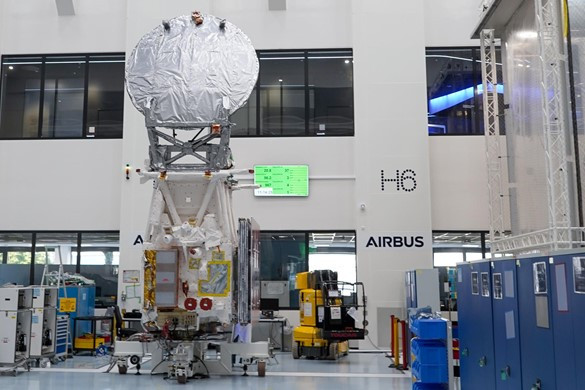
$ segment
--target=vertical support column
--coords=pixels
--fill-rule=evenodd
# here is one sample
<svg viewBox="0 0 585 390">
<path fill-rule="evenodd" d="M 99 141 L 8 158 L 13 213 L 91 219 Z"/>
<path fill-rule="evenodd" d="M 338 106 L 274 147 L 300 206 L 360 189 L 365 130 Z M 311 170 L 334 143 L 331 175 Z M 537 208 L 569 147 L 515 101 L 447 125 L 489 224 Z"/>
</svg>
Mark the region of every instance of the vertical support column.
<svg viewBox="0 0 585 390">
<path fill-rule="evenodd" d="M 502 167 L 502 157 L 500 140 L 499 111 L 499 104 L 497 86 L 498 85 L 494 30 L 481 30 L 480 36 L 481 46 L 481 57 L 483 88 L 484 126 L 488 180 L 490 231 L 491 250 L 492 255 L 498 250 L 494 242 L 504 237 L 504 233 Z"/>
<path fill-rule="evenodd" d="M 566 141 L 567 127 L 567 106 L 565 90 L 564 76 L 566 59 L 563 53 L 562 23 L 560 9 L 560 0 L 535 0 L 542 75 L 542 100 L 544 143 L 547 172 L 547 181 L 549 204 L 549 225 L 553 250 L 571 247 L 572 243 L 571 224 L 571 207 L 569 191 L 569 176 L 567 158 L 569 148 Z"/>
</svg>

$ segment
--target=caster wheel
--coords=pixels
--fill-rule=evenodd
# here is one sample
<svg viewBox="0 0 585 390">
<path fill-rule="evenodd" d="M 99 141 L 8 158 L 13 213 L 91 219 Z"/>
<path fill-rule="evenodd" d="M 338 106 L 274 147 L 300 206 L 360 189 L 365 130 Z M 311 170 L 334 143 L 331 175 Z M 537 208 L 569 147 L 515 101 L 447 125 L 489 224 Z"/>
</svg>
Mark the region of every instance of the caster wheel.
<svg viewBox="0 0 585 390">
<path fill-rule="evenodd" d="M 118 370 L 119 374 L 122 374 L 123 375 L 127 373 L 127 371 L 128 367 L 126 366 L 118 366 Z"/>
<path fill-rule="evenodd" d="M 338 356 L 338 347 L 337 343 L 331 343 L 329 346 L 328 352 L 329 352 L 328 356 L 328 360 L 337 360 Z"/>
<path fill-rule="evenodd" d="M 186 375 L 179 375 L 178 377 L 177 375 L 177 380 L 179 384 L 185 384 L 187 383 L 187 379 Z"/>
<path fill-rule="evenodd" d="M 293 359 L 299 359 L 300 357 L 300 348 L 301 348 L 299 343 L 298 342 L 293 345 L 291 349 L 292 349 L 292 353 Z"/>
<path fill-rule="evenodd" d="M 265 377 L 266 371 L 266 361 L 259 361 L 258 364 L 258 376 L 261 377 Z"/>
<path fill-rule="evenodd" d="M 136 355 L 132 355 L 129 360 L 132 365 L 136 365 L 140 363 L 140 358 Z"/>
</svg>

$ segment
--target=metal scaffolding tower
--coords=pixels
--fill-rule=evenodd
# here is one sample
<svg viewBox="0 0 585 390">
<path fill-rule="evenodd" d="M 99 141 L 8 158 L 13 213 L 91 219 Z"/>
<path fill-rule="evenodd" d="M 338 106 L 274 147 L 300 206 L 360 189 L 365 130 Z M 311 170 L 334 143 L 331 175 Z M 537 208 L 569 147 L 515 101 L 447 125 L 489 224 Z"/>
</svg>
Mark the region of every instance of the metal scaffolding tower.
<svg viewBox="0 0 585 390">
<path fill-rule="evenodd" d="M 567 113 L 566 90 L 562 73 L 566 72 L 566 59 L 563 48 L 562 25 L 560 9 L 560 2 L 556 0 L 535 0 L 536 4 L 537 21 L 542 77 L 542 101 L 543 123 L 547 177 L 549 224 L 552 245 L 552 249 L 570 248 L 572 244 L 571 223 L 571 208 L 569 190 L 569 174 L 567 160 L 567 145 L 566 134 L 568 133 L 566 117 Z"/>
<path fill-rule="evenodd" d="M 498 82 L 494 30 L 481 30 L 480 38 L 481 44 L 481 58 L 483 81 L 484 130 L 485 134 L 488 187 L 490 227 L 490 240 L 493 242 L 504 238 L 504 217 L 502 167 L 502 158 L 500 138 L 500 125 L 499 104 L 497 88 Z M 497 249 L 492 245 L 492 253 Z"/>
</svg>

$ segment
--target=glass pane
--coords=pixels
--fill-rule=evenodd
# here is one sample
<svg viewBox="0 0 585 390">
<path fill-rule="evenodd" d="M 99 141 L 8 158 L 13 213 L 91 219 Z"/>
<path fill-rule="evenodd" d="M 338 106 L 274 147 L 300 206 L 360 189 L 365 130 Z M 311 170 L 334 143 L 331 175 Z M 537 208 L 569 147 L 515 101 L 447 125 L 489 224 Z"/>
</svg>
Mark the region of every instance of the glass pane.
<svg viewBox="0 0 585 390">
<path fill-rule="evenodd" d="M 463 262 L 463 252 L 436 252 L 433 254 L 434 262 L 434 267 L 455 267 L 458 262 Z"/>
<path fill-rule="evenodd" d="M 48 57 L 46 61 L 43 112 L 42 138 L 82 137 L 83 129 L 83 115 L 85 80 L 85 59 L 81 57 Z"/>
<path fill-rule="evenodd" d="M 355 233 L 339 232 L 325 233 L 322 232 L 318 233 L 309 233 L 309 271 L 320 270 L 330 270 L 337 272 L 339 281 L 351 283 L 355 283 L 357 279 L 357 270 L 355 240 Z"/>
<path fill-rule="evenodd" d="M 260 99 L 261 121 L 261 135 L 306 135 L 305 114 L 305 61 L 303 52 L 289 52 L 285 53 L 260 53 Z"/>
<path fill-rule="evenodd" d="M 353 60 L 351 51 L 326 51 L 324 52 L 309 52 L 308 58 L 309 110 L 309 129 L 311 135 L 354 135 L 353 83 Z"/>
<path fill-rule="evenodd" d="M 477 102 L 478 86 L 481 82 L 481 67 L 477 65 L 473 49 L 455 49 L 439 50 L 429 49 L 426 56 L 427 72 L 428 116 L 429 134 L 470 134 L 480 131 L 473 125 L 477 121 L 475 108 Z"/>
<path fill-rule="evenodd" d="M 247 103 L 237 111 L 230 117 L 230 121 L 236 124 L 232 128 L 232 136 L 251 136 L 256 135 L 257 131 L 256 114 L 257 116 L 257 87 L 252 92 Z"/>
<path fill-rule="evenodd" d="M 299 294 L 295 287 L 295 278 L 297 273 L 304 272 L 308 270 L 306 251 L 305 233 L 273 232 L 275 233 L 261 233 L 260 238 L 260 249 L 261 281 L 289 281 L 289 292 L 290 308 L 299 308 Z"/>
<path fill-rule="evenodd" d="M 38 233 L 37 236 L 35 250 L 35 267 L 34 284 L 41 284 L 44 271 L 46 273 L 58 274 L 60 262 L 63 264 L 63 270 L 65 273 L 76 274 L 77 254 L 77 233 Z M 48 283 L 45 279 L 44 283 Z"/>
<path fill-rule="evenodd" d="M 115 304 L 118 286 L 119 246 L 119 232 L 113 232 L 111 233 L 82 233 L 81 248 L 81 262 L 80 273 L 85 277 L 95 281 L 96 287 L 96 299 L 98 303 L 104 306 Z"/>
<path fill-rule="evenodd" d="M 98 138 L 105 137 L 122 137 L 123 119 L 124 89 L 125 60 L 123 55 L 119 56 L 92 56 L 89 61 L 88 76 L 88 95 L 87 128 L 87 137 L 94 137 Z"/>
<path fill-rule="evenodd" d="M 483 259 L 482 253 L 480 252 L 466 252 L 465 255 L 465 261 L 474 261 Z"/>
<path fill-rule="evenodd" d="M 3 263 L 0 265 L 0 286 L 9 283 L 25 285 L 30 285 L 30 276 L 32 256 L 32 233 L 0 233 L 0 250 L 3 254 Z M 7 262 L 4 263 L 4 258 Z"/>
<path fill-rule="evenodd" d="M 16 58 L 4 59 L 2 69 L 0 126 L 0 138 L 38 138 L 39 111 L 41 68 L 41 58 L 32 57 L 30 58 Z"/>
</svg>

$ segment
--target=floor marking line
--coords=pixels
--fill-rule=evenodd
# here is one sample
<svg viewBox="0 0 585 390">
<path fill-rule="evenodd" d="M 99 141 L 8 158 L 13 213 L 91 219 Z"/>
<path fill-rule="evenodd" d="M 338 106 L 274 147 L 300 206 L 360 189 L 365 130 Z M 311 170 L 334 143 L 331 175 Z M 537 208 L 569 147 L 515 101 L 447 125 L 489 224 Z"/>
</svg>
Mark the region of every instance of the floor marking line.
<svg viewBox="0 0 585 390">
<path fill-rule="evenodd" d="M 301 377 L 338 377 L 347 378 L 351 377 L 362 378 L 409 378 L 412 376 L 409 374 L 394 374 L 372 373 L 332 373 L 310 372 L 272 372 L 268 371 L 265 376 L 278 376 Z"/>
</svg>

